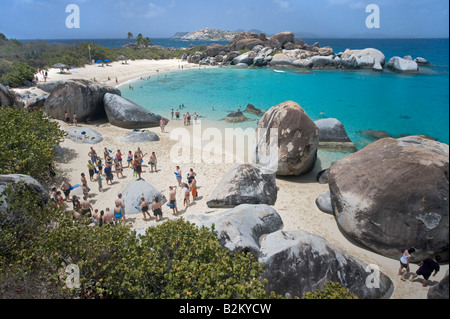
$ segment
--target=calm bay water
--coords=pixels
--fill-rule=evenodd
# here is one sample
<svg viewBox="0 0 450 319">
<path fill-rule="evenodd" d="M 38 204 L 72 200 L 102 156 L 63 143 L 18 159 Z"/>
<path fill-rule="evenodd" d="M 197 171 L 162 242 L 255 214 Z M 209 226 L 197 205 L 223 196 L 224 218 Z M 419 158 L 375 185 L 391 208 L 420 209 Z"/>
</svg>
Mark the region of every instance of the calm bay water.
<svg viewBox="0 0 450 319">
<path fill-rule="evenodd" d="M 359 150 L 372 141 L 360 133 L 361 130 L 382 130 L 395 137 L 416 134 L 427 135 L 449 144 L 449 90 L 448 39 L 380 39 L 372 40 L 350 39 L 330 39 L 328 44 L 322 38 L 322 45 L 329 45 L 337 52 L 350 48 L 374 47 L 385 53 L 387 60 L 394 55 L 410 55 L 414 58 L 420 56 L 429 60 L 434 66 L 422 67 L 420 73 L 416 75 L 400 74 L 388 71 L 379 73 L 368 70 L 324 70 L 305 73 L 297 69 L 286 69 L 286 73 L 276 73 L 272 68 L 254 69 L 240 69 L 228 68 L 206 69 L 202 68 L 169 73 L 133 83 L 133 91 L 126 86 L 121 87 L 123 96 L 132 100 L 151 111 L 168 117 L 171 109 L 176 108 L 181 104 L 186 105 L 182 112 L 198 113 L 205 118 L 218 121 L 241 106 L 244 110 L 248 102 L 264 110 L 288 100 L 294 101 L 301 105 L 313 120 L 330 117 L 339 119 L 343 123 L 350 138 Z M 239 126 L 255 126 L 255 122 L 245 122 Z M 249 116 L 255 120 L 257 116 Z"/>
</svg>

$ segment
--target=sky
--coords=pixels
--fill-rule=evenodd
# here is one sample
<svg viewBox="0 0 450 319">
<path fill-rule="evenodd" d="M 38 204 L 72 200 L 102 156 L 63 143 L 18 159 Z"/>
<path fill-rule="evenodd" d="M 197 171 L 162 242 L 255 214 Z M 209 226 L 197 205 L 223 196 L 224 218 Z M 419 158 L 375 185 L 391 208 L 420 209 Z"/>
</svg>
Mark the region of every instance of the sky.
<svg viewBox="0 0 450 319">
<path fill-rule="evenodd" d="M 447 0 L 219 0 L 39 0 L 0 0 L 0 33 L 5 34 L 7 38 L 24 39 L 78 39 L 125 38 L 128 32 L 141 33 L 146 37 L 155 38 L 165 38 L 173 36 L 177 32 L 191 32 L 206 28 L 226 30 L 230 31 L 255 29 L 270 34 L 286 31 L 297 33 L 312 33 L 324 37 L 347 37 L 351 35 L 383 35 L 391 37 L 449 37 L 449 5 Z M 374 11 L 366 12 L 366 7 L 373 3 L 379 7 L 379 28 L 368 28 L 365 21 Z M 74 11 L 66 12 L 67 6 L 73 4 L 79 7 L 79 28 L 68 28 L 65 21 Z"/>
</svg>

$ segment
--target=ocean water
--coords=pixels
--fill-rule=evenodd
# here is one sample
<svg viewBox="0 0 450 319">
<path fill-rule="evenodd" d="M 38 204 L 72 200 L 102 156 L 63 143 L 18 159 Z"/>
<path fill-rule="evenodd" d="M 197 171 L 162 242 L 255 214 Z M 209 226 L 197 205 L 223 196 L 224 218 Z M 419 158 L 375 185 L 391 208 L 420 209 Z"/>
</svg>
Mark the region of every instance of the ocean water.
<svg viewBox="0 0 450 319">
<path fill-rule="evenodd" d="M 283 73 L 274 72 L 272 68 L 253 69 L 217 68 L 201 68 L 161 74 L 132 84 L 133 90 L 126 86 L 120 87 L 123 96 L 141 105 L 150 111 L 170 118 L 170 109 L 177 109 L 181 103 L 186 105 L 182 112 L 196 113 L 206 119 L 220 121 L 229 113 L 237 110 L 240 105 L 243 111 L 248 103 L 264 110 L 288 100 L 296 101 L 306 112 L 313 121 L 323 118 L 336 118 L 343 123 L 348 135 L 359 150 L 374 141 L 361 133 L 362 129 L 384 131 L 394 137 L 417 134 L 430 136 L 444 143 L 449 143 L 449 88 L 448 39 L 441 39 L 369 40 L 351 39 L 345 42 L 340 39 L 331 39 L 339 43 L 329 43 L 333 47 L 343 51 L 346 47 L 353 48 L 375 47 L 385 53 L 387 61 L 393 55 L 405 56 L 409 54 L 414 57 L 421 56 L 429 60 L 434 66 L 422 67 L 418 75 L 400 74 L 389 71 L 380 73 L 369 70 L 316 70 L 306 73 L 300 69 L 285 69 Z M 255 127 L 255 121 L 234 125 L 244 127 Z M 256 116 L 247 116 L 256 120 Z"/>
</svg>

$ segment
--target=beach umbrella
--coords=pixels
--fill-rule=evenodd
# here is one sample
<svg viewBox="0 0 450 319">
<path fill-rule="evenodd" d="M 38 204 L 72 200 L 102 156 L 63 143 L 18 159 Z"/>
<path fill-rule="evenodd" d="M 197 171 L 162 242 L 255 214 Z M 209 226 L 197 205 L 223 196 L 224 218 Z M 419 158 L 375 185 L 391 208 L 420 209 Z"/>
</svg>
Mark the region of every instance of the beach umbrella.
<svg viewBox="0 0 450 319">
<path fill-rule="evenodd" d="M 107 63 L 111 62 L 110 59 L 105 59 L 104 62 Z"/>
<path fill-rule="evenodd" d="M 52 66 L 55 68 L 59 68 L 61 69 L 63 68 L 67 68 L 67 65 L 62 63 L 58 63 Z"/>
<path fill-rule="evenodd" d="M 102 63 L 103 61 L 102 60 L 98 60 L 98 61 L 95 62 L 97 63 Z"/>
</svg>

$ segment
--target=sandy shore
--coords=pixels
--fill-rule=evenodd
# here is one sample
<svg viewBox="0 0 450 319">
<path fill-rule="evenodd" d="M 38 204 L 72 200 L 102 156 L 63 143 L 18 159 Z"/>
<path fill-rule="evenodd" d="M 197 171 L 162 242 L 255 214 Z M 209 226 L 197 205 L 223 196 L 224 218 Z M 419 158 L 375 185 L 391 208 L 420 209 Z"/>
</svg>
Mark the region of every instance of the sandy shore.
<svg viewBox="0 0 450 319">
<path fill-rule="evenodd" d="M 318 184 L 315 180 L 316 172 L 324 167 L 318 167 L 311 173 L 300 177 L 276 179 L 279 189 L 277 202 L 274 207 L 282 217 L 285 230 L 302 230 L 319 235 L 366 263 L 377 265 L 381 271 L 390 277 L 394 284 L 393 299 L 426 299 L 429 288 L 423 288 L 420 281 L 413 282 L 400 280 L 398 273 L 399 261 L 381 256 L 351 241 L 342 234 L 333 216 L 322 212 L 316 207 L 315 200 L 322 193 L 328 190 L 328 185 Z M 184 127 L 182 121 L 171 121 L 166 128 L 166 133 L 161 133 L 159 128 L 149 129 L 160 136 L 160 141 L 148 143 L 134 144 L 121 142 L 120 137 L 130 131 L 112 126 L 105 122 L 88 125 L 81 124 L 82 127 L 91 127 L 103 135 L 104 140 L 93 147 L 101 157 L 105 147 L 116 152 L 119 148 L 124 155 L 130 151 L 134 152 L 139 147 L 146 153 L 156 152 L 158 160 L 158 171 L 151 174 L 149 166 L 144 165 L 142 177 L 154 187 L 168 197 L 168 187 L 176 184 L 174 172 L 176 164 L 180 166 L 183 173 L 183 180 L 191 167 L 196 172 L 200 198 L 188 208 L 179 207 L 180 216 L 195 214 L 216 214 L 226 209 L 209 209 L 205 203 L 209 195 L 233 164 L 219 164 L 193 163 L 192 158 L 185 158 L 178 163 L 171 160 L 170 149 L 179 142 L 170 139 L 171 133 L 178 128 Z M 198 67 L 179 60 L 167 60 L 165 61 L 131 61 L 129 65 L 114 62 L 111 67 L 88 66 L 84 68 L 73 70 L 71 75 L 58 74 L 56 70 L 50 70 L 48 81 L 52 81 L 71 78 L 80 78 L 91 79 L 95 77 L 97 81 L 115 86 L 115 77 L 118 77 L 119 85 L 131 80 L 156 74 L 157 70 L 161 72 L 177 71 L 182 64 L 184 68 Z M 88 176 L 87 165 L 89 149 L 92 145 L 86 144 L 78 144 L 68 139 L 61 144 L 65 155 L 55 163 L 58 173 L 57 186 L 60 185 L 62 177 L 67 177 L 72 184 L 81 184 L 80 174 L 84 173 Z M 112 209 L 117 196 L 133 178 L 131 168 L 125 168 L 124 177 L 119 179 L 115 176 L 113 185 L 107 185 L 103 182 L 104 192 L 100 193 L 95 182 L 88 182 L 91 192 L 91 202 L 95 209 L 103 210 L 108 207 Z M 156 224 L 155 219 L 144 221 L 142 214 L 126 216 L 133 229 L 145 228 Z M 444 276 L 449 266 L 445 263 L 436 277 L 430 277 L 430 284 L 437 284 Z M 168 207 L 163 205 L 164 218 L 175 218 Z M 178 203 L 183 203 L 182 190 L 178 190 Z M 71 129 L 68 125 L 59 120 L 62 129 Z M 417 265 L 411 265 L 411 272 L 417 271 Z M 195 125 L 188 127 L 189 131 L 194 129 Z M 143 161 L 148 162 L 148 154 Z"/>
</svg>

